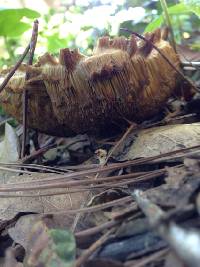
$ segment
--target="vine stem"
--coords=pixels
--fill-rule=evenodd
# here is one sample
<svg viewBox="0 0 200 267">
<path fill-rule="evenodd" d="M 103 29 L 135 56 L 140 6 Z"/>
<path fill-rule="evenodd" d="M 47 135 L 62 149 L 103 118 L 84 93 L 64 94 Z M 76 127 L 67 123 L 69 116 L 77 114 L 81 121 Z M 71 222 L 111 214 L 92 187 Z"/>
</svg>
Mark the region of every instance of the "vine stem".
<svg viewBox="0 0 200 267">
<path fill-rule="evenodd" d="M 171 35 L 171 39 L 172 45 L 175 51 L 176 52 L 177 52 L 176 48 L 176 44 L 173 30 L 171 21 L 168 10 L 167 4 L 165 0 L 160 0 L 161 6 L 163 10 L 165 19 Z"/>
</svg>

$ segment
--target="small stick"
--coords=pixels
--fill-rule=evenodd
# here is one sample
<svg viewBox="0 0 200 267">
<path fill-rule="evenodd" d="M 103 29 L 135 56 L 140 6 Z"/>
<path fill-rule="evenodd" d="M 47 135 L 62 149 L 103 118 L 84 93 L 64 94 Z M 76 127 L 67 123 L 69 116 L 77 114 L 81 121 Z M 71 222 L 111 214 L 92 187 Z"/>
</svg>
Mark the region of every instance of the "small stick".
<svg viewBox="0 0 200 267">
<path fill-rule="evenodd" d="M 30 43 L 30 54 L 29 56 L 28 65 L 32 65 L 33 61 L 34 53 L 37 41 L 38 33 L 38 25 L 39 23 L 37 19 L 34 22 L 33 26 L 32 35 Z M 30 78 L 28 76 L 30 75 L 26 74 L 27 78 L 26 76 L 26 79 Z"/>
<path fill-rule="evenodd" d="M 19 162 L 23 164 L 25 164 L 37 158 L 47 152 L 48 150 L 56 147 L 56 144 L 50 144 L 48 145 L 43 147 L 38 150 L 34 151 L 31 155 L 23 157 L 24 158 L 21 158 Z"/>
<path fill-rule="evenodd" d="M 108 239 L 110 234 L 113 232 L 113 229 L 110 229 L 95 242 L 86 250 L 82 253 L 82 254 L 76 261 L 75 266 L 78 267 L 82 266 L 92 254 L 92 253 L 105 243 Z"/>
<path fill-rule="evenodd" d="M 89 236 L 101 233 L 103 230 L 110 229 L 122 223 L 125 219 L 130 217 L 131 215 L 132 221 L 134 218 L 138 218 L 138 209 L 136 204 L 134 205 L 129 207 L 129 208 L 122 212 L 117 215 L 118 217 L 111 219 L 111 220 L 97 226 L 92 227 L 88 229 L 80 231 L 75 233 L 75 236 L 77 240 L 85 238 Z"/>
<path fill-rule="evenodd" d="M 80 231 L 75 233 L 75 238 L 76 236 L 77 241 L 84 238 L 101 233 L 103 230 L 110 229 L 122 223 L 122 221 L 120 220 L 115 220 L 113 219 L 109 221 L 104 223 L 90 228 L 85 230 Z"/>
<path fill-rule="evenodd" d="M 136 36 L 141 39 L 150 44 L 151 44 L 151 45 L 165 60 L 183 79 L 197 92 L 199 92 L 199 91 L 193 83 L 186 77 L 184 75 L 180 70 L 176 68 L 170 60 L 162 53 L 158 47 L 153 44 L 153 42 L 147 39 L 143 36 L 140 34 L 133 31 L 129 30 L 125 28 L 120 28 L 120 30 L 125 31 Z"/>
<path fill-rule="evenodd" d="M 104 164 L 105 166 L 106 164 L 107 163 L 109 159 L 116 150 L 122 143 L 126 138 L 131 131 L 136 127 L 136 124 L 131 124 L 129 128 L 128 128 L 124 134 L 120 139 L 113 147 L 110 152 L 109 152 Z"/>
<path fill-rule="evenodd" d="M 125 263 L 125 267 L 143 267 L 152 262 L 166 255 L 169 251 L 169 249 L 167 248 L 165 249 L 161 249 L 163 250 L 154 253 L 142 259 L 137 261 L 138 262 L 132 261 L 128 261 L 130 262 Z"/>
<path fill-rule="evenodd" d="M 140 190 L 136 189 L 133 193 L 132 195 L 134 199 L 138 205 L 141 209 L 148 219 L 152 227 L 156 227 L 164 217 L 165 215 L 165 214 L 162 209 L 152 202 L 147 198 L 146 193 Z"/>
<path fill-rule="evenodd" d="M 174 151 L 165 153 L 165 154 L 155 156 L 143 159 L 139 159 L 120 163 L 112 164 L 102 168 L 97 168 L 84 171 L 81 171 L 73 173 L 69 173 L 62 175 L 63 176 L 59 175 L 52 177 L 46 177 L 44 182 L 44 178 L 42 179 L 37 180 L 37 184 L 41 183 L 40 182 L 44 183 L 43 186 L 42 184 L 43 189 L 48 189 L 52 186 L 51 188 L 55 188 L 55 184 L 56 185 L 63 188 L 65 186 L 67 187 L 72 186 L 76 186 L 91 183 L 99 183 L 99 181 L 104 182 L 109 180 L 109 181 L 113 180 L 117 180 L 122 177 L 118 176 L 106 177 L 108 178 L 102 178 L 97 180 L 93 179 L 89 181 L 85 180 L 85 179 L 81 181 L 71 181 L 71 180 L 75 179 L 76 180 L 80 180 L 80 177 L 85 177 L 89 175 L 94 174 L 98 172 L 114 170 L 128 166 L 135 166 L 141 164 L 148 163 L 146 162 L 151 162 L 154 160 L 161 160 L 161 158 L 173 157 L 173 159 L 183 157 L 183 154 L 174 156 L 177 153 L 183 153 L 184 151 L 184 155 L 187 155 L 191 153 L 190 151 L 191 149 L 195 149 L 200 147 L 200 145 L 181 149 Z M 12 185 L 11 187 L 7 185 L 7 186 L 0 187 L 0 192 L 8 192 L 8 188 L 12 191 L 17 191 L 15 190 L 21 191 L 21 187 L 18 188 L 17 186 L 22 186 L 29 185 L 29 187 L 24 188 L 23 186 L 22 189 L 23 191 L 28 190 L 30 189 L 30 182 L 19 182 Z M 151 172 L 151 175 L 156 173 L 159 174 L 164 170 L 158 170 Z M 143 179 L 148 177 L 149 179 L 149 174 L 143 176 Z M 48 182 L 48 187 L 44 188 L 44 184 Z M 37 187 L 32 188 L 33 190 L 37 189 L 41 189 L 41 184 L 40 187 L 35 188 Z M 130 174 L 126 174 L 122 176 L 127 178 L 127 175 L 132 175 Z M 70 181 L 63 181 L 64 180 L 69 180 L 70 178 Z M 49 185 L 49 182 L 54 182 L 50 184 Z M 13 188 L 13 186 L 14 185 L 17 187 Z M 194 152 L 197 153 L 198 150 Z M 133 173 L 134 177 L 136 176 Z M 141 175 L 140 177 L 137 178 L 141 178 Z"/>
<path fill-rule="evenodd" d="M 8 74 L 0 86 L 0 93 L 1 93 L 11 78 L 15 73 L 16 71 L 19 67 L 28 53 L 30 48 L 30 44 L 28 44 L 28 45 L 21 56 L 19 60 L 14 66 Z"/>
<path fill-rule="evenodd" d="M 166 241 L 167 241 L 170 246 L 173 250 L 178 258 L 181 262 L 183 266 L 199 267 L 200 257 L 200 236 L 198 232 L 194 230 L 184 229 L 183 226 L 180 226 L 175 223 L 173 218 L 173 221 L 167 213 L 162 210 L 159 206 L 151 201 L 146 195 L 146 193 L 140 190 L 134 190 L 133 196 L 137 203 L 140 208 L 147 217 L 151 227 L 156 230 L 161 237 Z M 192 246 L 191 240 L 195 240 L 195 246 Z"/>
<path fill-rule="evenodd" d="M 28 93 L 26 89 L 27 88 L 24 88 L 23 93 L 23 126 L 22 145 L 21 155 L 22 159 L 25 155 L 26 153 L 26 149 L 27 131 L 27 120 L 28 102 Z M 37 41 L 38 31 L 38 24 L 39 24 L 38 20 L 35 20 L 34 23 L 33 27 L 31 40 L 29 46 L 30 44 L 30 52 L 29 56 L 28 65 L 32 65 L 33 61 L 34 53 Z M 25 80 L 28 80 L 29 78 L 29 74 L 27 73 L 26 72 Z"/>
<path fill-rule="evenodd" d="M 134 179 L 127 179 L 127 175 L 128 176 L 132 174 L 127 174 L 120 176 L 114 176 L 103 178 L 97 179 L 99 180 L 94 179 L 90 180 L 91 179 L 80 181 L 82 180 L 73 180 L 65 181 L 65 175 L 59 175 L 59 178 L 55 179 L 55 181 L 48 180 L 44 178 L 43 179 L 44 182 L 40 183 L 41 181 L 37 180 L 39 181 L 20 182 L 9 184 L 5 184 L 0 186 L 0 192 L 7 192 L 26 191 L 39 190 L 57 188 L 75 187 L 84 185 L 89 186 L 92 188 L 91 185 L 92 183 L 93 188 L 98 187 L 106 187 L 106 186 L 110 187 L 110 185 L 115 186 L 119 186 L 119 183 L 115 184 L 111 183 L 109 184 L 105 182 L 109 182 L 108 181 L 125 179 L 126 180 L 121 183 L 120 181 L 120 185 L 127 185 L 128 183 L 132 183 L 140 181 L 144 181 L 144 179 L 148 179 L 146 180 L 152 179 L 164 174 L 167 171 L 163 169 L 159 170 L 156 170 L 151 172 L 144 175 L 140 175 L 139 177 L 134 177 Z M 99 182 L 103 184 L 99 186 Z M 97 186 L 93 186 L 93 184 L 97 184 Z"/>
</svg>

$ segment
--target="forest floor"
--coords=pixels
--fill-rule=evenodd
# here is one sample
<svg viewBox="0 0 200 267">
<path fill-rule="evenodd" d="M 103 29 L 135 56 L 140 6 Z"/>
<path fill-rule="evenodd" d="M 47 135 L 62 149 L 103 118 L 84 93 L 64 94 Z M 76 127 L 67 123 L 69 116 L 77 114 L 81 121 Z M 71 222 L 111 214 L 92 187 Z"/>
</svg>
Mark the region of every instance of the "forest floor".
<svg viewBox="0 0 200 267">
<path fill-rule="evenodd" d="M 7 122 L 11 119 L 6 119 L 5 133 L 0 144 L 0 199 L 0 254 L 2 266 L 10 267 L 31 266 L 72 266 L 103 267 L 180 266 L 196 267 L 200 265 L 200 233 L 199 228 L 200 200 L 200 95 L 197 91 L 191 100 L 187 101 L 180 98 L 170 98 L 162 112 L 148 121 L 138 124 L 130 122 L 127 128 L 108 138 L 95 138 L 85 134 L 67 138 L 50 136 L 29 130 L 26 156 L 20 159 L 18 150 L 22 128 L 19 124 L 15 129 Z M 199 66 L 185 66 L 183 71 L 185 75 L 194 80 L 197 88 L 200 84 Z M 200 61 L 200 54 L 191 52 L 182 46 L 181 53 L 191 61 Z M 1 127 L 5 126 L 5 121 L 1 121 Z"/>
</svg>

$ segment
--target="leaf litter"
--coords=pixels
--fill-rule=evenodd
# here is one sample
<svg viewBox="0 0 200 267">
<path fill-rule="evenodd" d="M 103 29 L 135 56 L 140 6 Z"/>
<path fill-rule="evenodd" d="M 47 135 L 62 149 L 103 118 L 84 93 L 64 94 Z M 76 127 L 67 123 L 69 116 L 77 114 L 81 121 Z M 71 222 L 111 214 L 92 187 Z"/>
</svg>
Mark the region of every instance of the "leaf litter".
<svg viewBox="0 0 200 267">
<path fill-rule="evenodd" d="M 39 133 L 38 139 L 39 147 L 35 143 L 33 132 L 29 131 L 30 147 L 30 157 L 19 158 L 20 139 L 15 133 L 15 129 L 8 124 L 5 125 L 5 134 L 0 144 L 0 173 L 1 177 L 0 194 L 0 253 L 6 266 L 11 267 L 84 266 L 96 267 L 101 266 L 121 267 L 138 266 L 177 266 L 198 267 L 200 260 L 200 238 L 199 225 L 200 203 L 200 181 L 199 177 L 200 165 L 200 120 L 197 102 L 199 97 L 197 92 L 193 99 L 183 101 L 178 98 L 171 99 L 166 104 L 166 110 L 177 111 L 173 115 L 165 114 L 137 124 L 128 121 L 129 127 L 105 138 L 80 135 L 73 137 L 53 137 Z"/>
</svg>

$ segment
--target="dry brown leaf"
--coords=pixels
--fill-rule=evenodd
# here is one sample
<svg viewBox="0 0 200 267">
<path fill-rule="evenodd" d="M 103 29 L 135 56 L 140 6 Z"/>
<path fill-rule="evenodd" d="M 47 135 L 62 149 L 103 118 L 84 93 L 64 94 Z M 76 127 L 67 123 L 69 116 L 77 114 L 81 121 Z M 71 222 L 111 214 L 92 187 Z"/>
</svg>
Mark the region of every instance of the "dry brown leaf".
<svg viewBox="0 0 200 267">
<path fill-rule="evenodd" d="M 5 262 L 3 265 L 3 267 L 23 267 L 24 265 L 20 262 L 17 261 L 15 257 L 15 249 L 11 247 L 6 251 Z"/>
<path fill-rule="evenodd" d="M 88 206 L 90 207 L 94 205 L 98 205 L 103 204 L 107 202 L 115 200 L 127 196 L 127 192 L 126 194 L 125 190 L 118 188 L 113 188 L 104 191 L 100 193 L 95 195 L 92 197 L 87 205 Z M 113 211 L 118 212 L 119 212 L 120 209 L 124 209 L 122 207 L 118 206 L 117 207 L 113 207 L 111 208 L 98 211 L 95 212 L 90 218 L 90 222 L 94 224 L 95 225 L 99 225 L 108 221 L 108 219 L 111 219 Z"/>
<path fill-rule="evenodd" d="M 200 61 L 200 53 L 199 51 L 195 51 L 191 49 L 187 46 L 181 45 L 177 45 L 177 50 L 179 55 L 182 62 L 193 61 Z"/>
<path fill-rule="evenodd" d="M 30 215 L 28 215 L 20 217 L 16 223 L 14 227 L 8 229 L 8 232 L 12 239 L 17 243 L 23 246 L 26 251 L 28 243 L 30 233 L 32 228 L 34 224 L 35 223 L 40 219 L 40 215 L 32 214 Z"/>
<path fill-rule="evenodd" d="M 177 257 L 173 252 L 172 252 L 168 254 L 165 260 L 165 264 L 164 267 L 169 267 L 173 266 L 176 267 L 174 266 L 179 267 L 184 267 L 184 265 Z"/>
<path fill-rule="evenodd" d="M 143 130 L 139 133 L 137 138 L 133 137 L 135 140 L 131 146 L 130 145 L 129 151 L 120 159 L 124 160 L 129 160 L 137 158 L 157 156 L 157 155 L 181 149 L 182 148 L 187 148 L 192 146 L 199 145 L 200 141 L 200 123 L 195 123 L 191 124 L 171 125 L 154 128 L 148 129 Z"/>
<path fill-rule="evenodd" d="M 66 228 L 71 229 L 72 224 L 74 220 L 74 216 L 72 215 L 61 213 L 63 214 L 58 214 L 51 216 L 45 216 L 37 214 L 32 214 L 21 216 L 17 221 L 14 226 L 8 229 L 8 232 L 10 236 L 15 242 L 16 243 L 20 244 L 26 251 L 27 249 L 30 235 L 33 225 L 42 219 L 48 227 L 49 228 L 56 228 L 65 230 Z"/>
<path fill-rule="evenodd" d="M 73 208 L 74 209 L 79 208 L 82 202 L 85 193 L 81 192 L 80 193 L 68 194 L 67 192 L 67 188 L 62 188 L 60 189 L 54 189 L 48 190 L 48 193 L 54 193 L 55 195 L 50 196 L 26 197 L 2 197 L 0 200 L 0 219 L 4 220 L 5 219 L 10 219 L 14 217 L 17 213 L 22 212 L 50 213 L 56 212 Z M 36 181 L 45 177 L 54 176 L 51 174 L 45 173 L 34 173 L 36 174 L 8 177 L 4 184 L 16 183 L 14 182 L 24 181 L 28 182 L 29 181 Z M 37 190 L 29 192 L 27 194 L 38 194 L 43 193 Z M 66 189 L 66 194 L 58 195 L 56 193 L 62 192 Z M 22 194 L 21 192 L 17 192 L 18 195 Z"/>
</svg>

